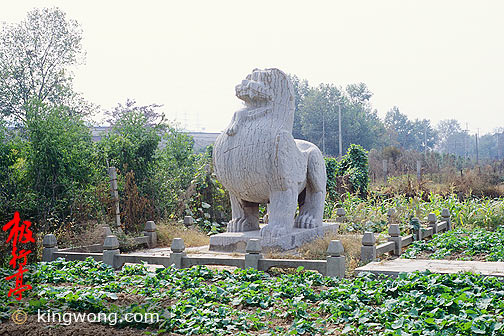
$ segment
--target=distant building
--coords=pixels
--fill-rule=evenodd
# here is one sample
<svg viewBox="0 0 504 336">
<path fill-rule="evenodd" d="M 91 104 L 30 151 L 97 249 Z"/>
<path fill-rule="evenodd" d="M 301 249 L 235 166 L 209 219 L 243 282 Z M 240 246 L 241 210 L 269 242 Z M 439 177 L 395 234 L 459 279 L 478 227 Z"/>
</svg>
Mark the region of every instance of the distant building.
<svg viewBox="0 0 504 336">
<path fill-rule="evenodd" d="M 192 136 L 194 140 L 194 144 L 193 148 L 195 152 L 200 152 L 204 150 L 207 146 L 212 145 L 213 145 L 215 141 L 220 134 L 221 133 L 217 133 L 195 132 L 187 132 L 185 133 L 191 136 Z"/>
</svg>

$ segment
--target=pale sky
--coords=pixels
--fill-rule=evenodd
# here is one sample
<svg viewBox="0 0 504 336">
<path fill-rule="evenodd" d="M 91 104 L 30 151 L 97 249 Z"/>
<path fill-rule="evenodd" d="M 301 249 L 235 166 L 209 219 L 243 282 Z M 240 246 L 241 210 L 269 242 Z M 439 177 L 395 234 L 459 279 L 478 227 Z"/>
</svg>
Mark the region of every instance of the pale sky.
<svg viewBox="0 0 504 336">
<path fill-rule="evenodd" d="M 274 67 L 306 79 L 314 86 L 322 82 L 344 86 L 351 83 L 365 82 L 374 94 L 371 102 L 381 117 L 394 105 L 411 118 L 429 118 L 435 123 L 442 119 L 455 118 L 472 131 L 488 132 L 499 126 L 504 126 L 504 102 L 502 98 L 504 87 L 504 1 L 425 0 L 312 1 L 207 1 L 29 1 L 4 1 L 0 6 L 0 21 L 17 22 L 25 18 L 26 12 L 35 7 L 58 7 L 80 23 L 83 29 L 83 47 L 86 52 L 86 62 L 75 70 L 75 87 L 87 99 L 107 110 L 131 97 L 141 104 L 164 104 L 163 110 L 169 119 L 175 119 L 193 129 L 205 127 L 206 131 L 219 131 L 226 127 L 240 102 L 234 95 L 234 87 L 254 68 Z"/>
</svg>

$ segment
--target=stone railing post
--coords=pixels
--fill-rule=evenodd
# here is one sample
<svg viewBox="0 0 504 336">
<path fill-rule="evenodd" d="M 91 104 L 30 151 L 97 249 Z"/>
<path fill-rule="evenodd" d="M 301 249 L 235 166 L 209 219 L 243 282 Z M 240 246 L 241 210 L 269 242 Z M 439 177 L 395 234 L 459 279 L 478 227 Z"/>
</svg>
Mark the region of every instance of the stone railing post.
<svg viewBox="0 0 504 336">
<path fill-rule="evenodd" d="M 361 260 L 365 262 L 370 262 L 376 259 L 376 239 L 373 232 L 365 232 L 362 239 L 361 254 Z"/>
<path fill-rule="evenodd" d="M 182 238 L 174 238 L 171 245 L 170 264 L 173 264 L 175 268 L 179 269 L 182 268 L 182 260 L 186 255 L 185 250 L 185 246 L 184 242 Z"/>
<path fill-rule="evenodd" d="M 400 231 L 399 224 L 390 224 L 388 232 L 390 236 L 388 239 L 389 241 L 394 242 L 394 255 L 399 256 L 401 255 L 402 251 L 402 238 L 400 235 Z"/>
<path fill-rule="evenodd" d="M 428 217 L 429 226 L 433 228 L 433 234 L 436 234 L 438 230 L 437 229 L 437 218 L 435 214 L 434 213 L 430 213 L 429 212 Z"/>
<path fill-rule="evenodd" d="M 148 237 L 148 246 L 149 248 L 153 248 L 157 246 L 157 240 L 156 225 L 154 221 L 147 221 L 144 228 L 144 235 Z"/>
<path fill-rule="evenodd" d="M 52 234 L 48 234 L 44 236 L 42 244 L 43 244 L 42 259 L 42 261 L 49 262 L 54 260 L 54 252 L 58 252 L 57 242 L 56 237 Z"/>
<path fill-rule="evenodd" d="M 108 265 L 114 268 L 119 268 L 119 264 L 115 257 L 115 256 L 120 254 L 118 238 L 114 235 L 110 235 L 105 238 L 103 246 L 103 263 Z"/>
<path fill-rule="evenodd" d="M 447 230 L 451 230 L 452 228 L 451 220 L 451 216 L 450 211 L 446 208 L 445 207 L 442 211 L 441 215 L 442 221 L 446 221 L 447 225 Z"/>
<path fill-rule="evenodd" d="M 331 240 L 327 250 L 328 258 L 327 256 L 326 276 L 333 277 L 344 278 L 345 274 L 345 263 L 344 248 L 340 240 Z"/>
<path fill-rule="evenodd" d="M 336 222 L 341 223 L 345 222 L 346 220 L 346 212 L 344 208 L 337 208 L 336 215 L 337 215 Z"/>
<path fill-rule="evenodd" d="M 422 233 L 421 226 L 419 218 L 415 217 L 414 216 L 411 220 L 413 234 L 414 240 L 418 241 L 422 240 Z"/>
<path fill-rule="evenodd" d="M 194 224 L 194 220 L 192 216 L 184 216 L 184 225 L 188 226 Z"/>
<path fill-rule="evenodd" d="M 388 223 L 390 226 L 393 222 L 395 218 L 396 212 L 395 208 L 391 208 L 387 211 L 387 215 Z"/>
<path fill-rule="evenodd" d="M 262 249 L 261 244 L 259 239 L 249 239 L 246 246 L 245 263 L 245 269 L 250 268 L 259 269 L 259 260 L 263 257 L 261 253 Z"/>
<path fill-rule="evenodd" d="M 103 228 L 103 240 L 105 240 L 107 236 L 112 235 L 113 235 L 113 234 L 109 226 L 107 225 L 105 225 L 101 228 Z"/>
</svg>

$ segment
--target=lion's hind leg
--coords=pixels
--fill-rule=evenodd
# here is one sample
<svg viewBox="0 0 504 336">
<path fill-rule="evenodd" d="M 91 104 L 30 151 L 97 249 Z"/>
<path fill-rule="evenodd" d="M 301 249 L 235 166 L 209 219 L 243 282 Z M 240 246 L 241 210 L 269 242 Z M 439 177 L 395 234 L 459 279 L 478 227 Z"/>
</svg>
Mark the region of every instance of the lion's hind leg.
<svg viewBox="0 0 504 336">
<path fill-rule="evenodd" d="M 326 183 L 327 179 L 324 159 L 319 149 L 314 145 L 308 150 L 307 179 L 304 201 L 300 206 L 299 214 L 296 219 L 295 226 L 299 228 L 312 228 L 322 226 L 326 189 Z"/>
</svg>

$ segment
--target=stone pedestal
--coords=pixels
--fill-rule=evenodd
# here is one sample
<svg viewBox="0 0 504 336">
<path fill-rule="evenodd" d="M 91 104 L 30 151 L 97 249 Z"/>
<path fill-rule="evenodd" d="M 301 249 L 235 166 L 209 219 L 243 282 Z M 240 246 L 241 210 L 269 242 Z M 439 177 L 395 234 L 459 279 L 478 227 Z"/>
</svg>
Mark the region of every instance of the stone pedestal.
<svg viewBox="0 0 504 336">
<path fill-rule="evenodd" d="M 263 251 L 274 250 L 278 250 L 283 251 L 293 249 L 299 247 L 304 244 L 323 236 L 327 233 L 337 233 L 339 227 L 339 223 L 324 223 L 321 227 L 310 229 L 293 228 L 289 234 L 271 239 L 262 238 L 259 230 L 242 232 L 228 232 L 214 235 L 210 237 L 210 245 L 209 249 L 212 251 L 227 252 L 246 252 L 247 243 L 249 239 L 259 239 L 262 247 Z"/>
</svg>

